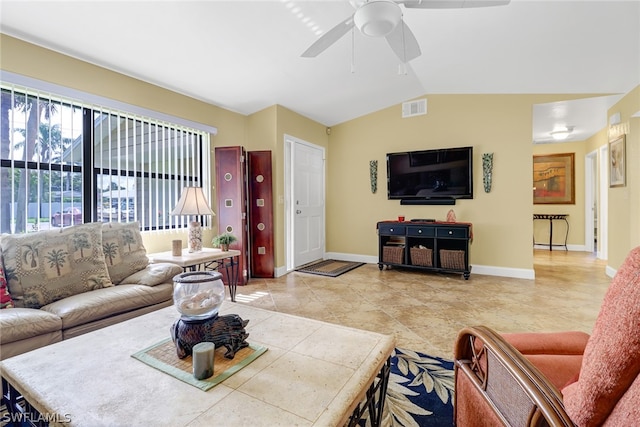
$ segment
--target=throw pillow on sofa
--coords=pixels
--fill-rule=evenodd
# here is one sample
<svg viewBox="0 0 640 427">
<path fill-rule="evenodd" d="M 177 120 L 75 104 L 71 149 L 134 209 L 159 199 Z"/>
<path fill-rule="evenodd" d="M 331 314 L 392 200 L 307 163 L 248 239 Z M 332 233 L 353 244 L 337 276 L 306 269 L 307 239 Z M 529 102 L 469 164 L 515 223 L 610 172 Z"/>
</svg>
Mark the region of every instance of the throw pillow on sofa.
<svg viewBox="0 0 640 427">
<path fill-rule="evenodd" d="M 0 309 L 9 308 L 14 308 L 14 303 L 9 292 L 5 276 L 4 269 L 2 265 L 2 259 L 0 255 Z"/>
<path fill-rule="evenodd" d="M 118 284 L 125 278 L 145 268 L 149 262 L 143 242 L 140 230 L 140 226 L 138 222 L 123 223 L 115 223 L 104 223 L 102 230 L 102 242 L 107 267 L 111 280 L 114 284 Z"/>
<path fill-rule="evenodd" d="M 113 286 L 107 271 L 102 244 L 102 223 L 91 223 L 68 227 L 57 230 L 48 230 L 25 234 L 11 235 L 4 234 L 0 240 L 5 269 L 13 272 L 8 280 L 9 291 L 17 307 L 36 308 L 73 295 L 105 287 Z"/>
</svg>

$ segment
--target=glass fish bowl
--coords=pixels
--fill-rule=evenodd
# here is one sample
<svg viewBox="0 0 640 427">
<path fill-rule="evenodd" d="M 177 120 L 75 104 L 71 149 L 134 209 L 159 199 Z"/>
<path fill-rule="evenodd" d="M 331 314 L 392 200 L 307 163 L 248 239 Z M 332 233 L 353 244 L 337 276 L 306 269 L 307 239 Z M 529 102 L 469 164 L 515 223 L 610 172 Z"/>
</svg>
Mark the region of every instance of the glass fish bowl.
<svg viewBox="0 0 640 427">
<path fill-rule="evenodd" d="M 223 302 L 225 297 L 225 290 L 222 276 L 219 272 L 211 271 L 198 271 L 181 273 L 173 278 L 174 285 L 173 296 L 174 305 L 181 315 L 181 318 L 185 321 L 197 321 L 210 319 L 218 314 L 219 309 Z"/>
</svg>

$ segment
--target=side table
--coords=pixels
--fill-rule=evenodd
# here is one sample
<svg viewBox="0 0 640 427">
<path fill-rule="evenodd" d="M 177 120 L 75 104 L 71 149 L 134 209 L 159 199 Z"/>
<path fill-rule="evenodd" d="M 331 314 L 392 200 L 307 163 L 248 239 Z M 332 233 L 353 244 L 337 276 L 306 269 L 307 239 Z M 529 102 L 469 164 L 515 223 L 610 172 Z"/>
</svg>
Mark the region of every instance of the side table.
<svg viewBox="0 0 640 427">
<path fill-rule="evenodd" d="M 549 250 L 552 251 L 552 246 L 564 246 L 565 250 L 568 251 L 567 242 L 568 235 L 569 231 L 569 224 L 567 218 L 569 214 L 533 214 L 533 220 L 549 220 Z M 566 224 L 566 231 L 565 235 L 564 244 L 553 244 L 553 220 L 564 220 Z M 536 245 L 535 238 L 534 236 L 533 244 Z"/>
<path fill-rule="evenodd" d="M 233 250 L 223 251 L 219 249 L 211 248 L 204 248 L 198 252 L 189 252 L 183 251 L 182 256 L 173 256 L 171 251 L 147 254 L 151 262 L 167 262 L 176 264 L 182 267 L 184 271 L 195 271 L 199 270 L 208 271 L 212 270 L 217 271 L 224 266 L 228 284 L 231 300 L 234 303 L 239 275 L 239 259 L 241 252 L 237 250 Z"/>
</svg>

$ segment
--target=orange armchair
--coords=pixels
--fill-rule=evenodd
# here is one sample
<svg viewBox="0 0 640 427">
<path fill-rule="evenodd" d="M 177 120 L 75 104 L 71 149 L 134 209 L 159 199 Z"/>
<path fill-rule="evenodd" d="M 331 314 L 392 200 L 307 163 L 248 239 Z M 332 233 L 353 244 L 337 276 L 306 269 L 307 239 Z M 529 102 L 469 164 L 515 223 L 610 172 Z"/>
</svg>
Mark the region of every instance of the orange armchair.
<svg viewBox="0 0 640 427">
<path fill-rule="evenodd" d="M 580 332 L 501 334 L 482 326 L 465 328 L 459 334 L 455 348 L 455 389 L 454 422 L 458 427 L 507 425 L 514 426 L 632 426 L 640 424 L 640 246 L 631 251 L 613 279 L 606 294 L 591 335 Z"/>
</svg>

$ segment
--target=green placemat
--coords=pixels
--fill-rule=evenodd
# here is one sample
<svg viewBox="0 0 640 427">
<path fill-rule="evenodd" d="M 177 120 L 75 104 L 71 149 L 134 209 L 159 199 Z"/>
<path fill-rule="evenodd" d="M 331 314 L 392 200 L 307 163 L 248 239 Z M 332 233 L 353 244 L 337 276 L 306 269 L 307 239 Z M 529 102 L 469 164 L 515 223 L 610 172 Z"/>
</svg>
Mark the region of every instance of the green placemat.
<svg viewBox="0 0 640 427">
<path fill-rule="evenodd" d="M 160 342 L 136 353 L 131 356 L 150 366 L 168 374 L 184 382 L 206 391 L 212 388 L 249 364 L 266 352 L 268 348 L 251 344 L 247 347 L 237 351 L 233 359 L 228 359 L 223 356 L 226 351 L 224 347 L 216 348 L 214 356 L 214 375 L 204 380 L 197 380 L 192 374 L 192 357 L 188 356 L 183 359 L 177 357 L 175 346 L 171 338 L 166 338 Z"/>
</svg>

